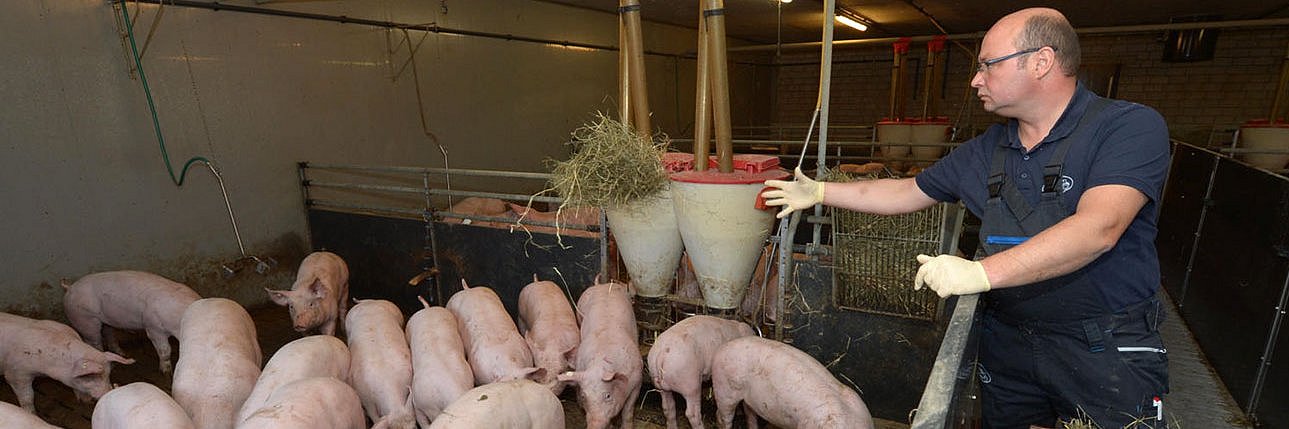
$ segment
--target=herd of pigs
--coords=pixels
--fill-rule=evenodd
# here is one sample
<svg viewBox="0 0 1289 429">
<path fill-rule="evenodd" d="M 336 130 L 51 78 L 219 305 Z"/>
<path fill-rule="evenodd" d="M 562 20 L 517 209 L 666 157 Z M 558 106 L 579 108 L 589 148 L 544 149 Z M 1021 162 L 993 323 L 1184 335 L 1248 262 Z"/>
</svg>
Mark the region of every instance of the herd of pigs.
<svg viewBox="0 0 1289 429">
<path fill-rule="evenodd" d="M 65 309 L 70 325 L 0 313 L 0 369 L 22 408 L 0 402 L 0 428 L 53 428 L 35 415 L 33 378 L 44 375 L 71 387 L 82 400 L 97 400 L 91 418 L 93 428 L 367 428 L 460 428 L 565 428 L 565 414 L 558 396 L 567 387 L 575 388 L 588 428 L 632 427 L 646 362 L 653 386 L 660 391 L 669 429 L 678 428 L 674 392 L 683 395 L 690 427 L 702 428 L 701 394 L 704 381 L 711 380 L 720 426 L 731 428 L 736 406 L 742 402 L 749 427 L 756 427 L 758 416 L 781 428 L 872 428 L 872 418 L 857 393 L 837 381 L 818 361 L 794 347 L 757 337 L 747 324 L 708 316 L 692 316 L 677 323 L 658 336 L 645 360 L 640 357 L 630 286 L 611 282 L 587 287 L 573 307 L 560 285 L 536 279 L 521 290 L 517 325 L 492 289 L 465 284 L 443 307 L 427 305 L 407 319 L 389 300 L 360 300 L 348 307 L 348 268 L 339 255 L 317 251 L 303 259 L 291 290 L 267 290 L 273 302 L 289 308 L 293 328 L 306 336 L 286 344 L 264 364 L 253 320 L 241 305 L 225 298 L 202 298 L 185 285 L 145 272 L 119 271 L 90 274 L 65 287 Z M 173 377 L 169 393 L 144 381 L 116 388 L 109 380 L 112 364 L 130 364 L 111 335 L 113 330 L 143 330 L 158 352 L 161 371 Z M 172 369 L 169 337 L 177 337 L 181 351 Z M 334 336 L 342 322 L 347 343 Z"/>
</svg>

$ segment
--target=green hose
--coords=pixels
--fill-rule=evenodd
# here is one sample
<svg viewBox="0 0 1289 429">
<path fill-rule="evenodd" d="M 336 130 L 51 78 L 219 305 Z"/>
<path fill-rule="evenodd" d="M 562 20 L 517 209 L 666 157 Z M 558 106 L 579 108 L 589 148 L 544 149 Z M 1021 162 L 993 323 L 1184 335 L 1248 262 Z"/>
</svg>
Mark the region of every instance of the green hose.
<svg viewBox="0 0 1289 429">
<path fill-rule="evenodd" d="M 156 109 L 137 48 L 133 30 L 133 26 L 128 13 L 128 6 L 125 0 L 121 0 L 121 9 L 130 44 L 132 54 L 149 107 L 154 128 L 163 160 L 172 181 L 177 186 L 182 186 L 187 173 L 192 164 L 199 162 L 203 162 L 209 165 L 213 165 L 208 159 L 199 156 L 189 159 L 184 165 L 178 178 L 176 179 L 168 154 L 160 127 Z"/>
</svg>

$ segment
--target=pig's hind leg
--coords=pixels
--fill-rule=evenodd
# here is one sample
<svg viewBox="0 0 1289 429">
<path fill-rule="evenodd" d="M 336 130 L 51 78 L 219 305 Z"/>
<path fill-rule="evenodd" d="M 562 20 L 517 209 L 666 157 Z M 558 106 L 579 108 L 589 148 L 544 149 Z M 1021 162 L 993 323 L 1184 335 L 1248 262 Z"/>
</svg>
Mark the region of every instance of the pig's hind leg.
<svg viewBox="0 0 1289 429">
<path fill-rule="evenodd" d="M 172 368 L 171 356 L 172 350 L 168 334 L 159 330 L 153 329 L 146 332 L 147 336 L 154 346 L 158 354 L 160 369 L 163 374 L 171 374 Z"/>
</svg>

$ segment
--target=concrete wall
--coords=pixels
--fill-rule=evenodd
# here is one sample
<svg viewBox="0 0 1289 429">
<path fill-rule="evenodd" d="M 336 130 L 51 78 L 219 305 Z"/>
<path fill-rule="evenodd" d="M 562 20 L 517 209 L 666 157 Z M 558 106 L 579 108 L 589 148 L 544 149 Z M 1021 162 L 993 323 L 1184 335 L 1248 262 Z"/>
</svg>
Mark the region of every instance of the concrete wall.
<svg viewBox="0 0 1289 429">
<path fill-rule="evenodd" d="M 1213 60 L 1190 63 L 1162 63 L 1163 33 L 1112 35 L 1089 35 L 1081 37 L 1084 64 L 1093 66 L 1120 65 L 1118 97 L 1152 106 L 1165 116 L 1173 136 L 1203 145 L 1211 130 L 1233 127 L 1247 120 L 1267 117 L 1289 38 L 1289 33 L 1282 28 L 1222 29 Z M 888 114 L 892 55 L 890 45 L 838 49 L 834 61 L 830 122 L 834 125 L 870 125 Z M 817 52 L 795 52 L 782 57 L 777 88 L 774 121 L 783 124 L 806 124 L 815 102 L 819 69 Z M 945 97 L 937 113 L 978 131 L 1002 118 L 982 111 L 969 82 L 975 69 L 974 59 L 964 50 L 950 44 L 946 77 L 940 84 L 945 90 Z M 925 44 L 914 44 L 910 51 L 911 67 L 916 74 L 906 98 L 911 116 L 921 116 L 922 61 L 925 57 Z M 964 41 L 965 48 L 974 51 L 975 42 Z"/>
<path fill-rule="evenodd" d="M 61 313 L 59 280 L 104 270 L 133 269 L 153 271 L 188 283 L 205 295 L 230 297 L 245 303 L 264 302 L 261 287 L 288 287 L 296 263 L 309 247 L 296 161 L 441 167 L 445 163 L 434 140 L 423 132 L 407 46 L 403 32 L 377 27 L 171 6 L 159 15 L 156 5 L 131 6 L 140 46 L 157 23 L 143 61 L 175 174 L 190 156 L 207 156 L 221 169 L 248 253 L 276 258 L 282 265 L 265 277 L 246 270 L 229 279 L 218 276 L 219 266 L 240 256 L 218 187 L 209 171 L 193 167 L 182 187 L 174 186 L 160 155 L 143 92 L 118 25 L 119 11 L 103 0 L 17 1 L 7 4 L 0 23 L 7 36 L 0 40 L 0 99 L 0 192 L 6 203 L 0 206 L 0 310 L 52 318 Z M 428 129 L 450 155 L 451 167 L 543 171 L 543 159 L 567 156 L 567 134 L 597 111 L 615 110 L 617 52 L 495 39 L 411 31 L 422 100 Z M 596 44 L 617 46 L 617 15 L 522 0 L 450 2 L 348 0 L 263 5 L 310 12 Z M 655 127 L 677 134 L 692 122 L 693 61 L 678 56 L 652 55 L 646 57 Z M 676 55 L 693 50 L 694 32 L 676 27 L 645 25 L 646 49 Z M 748 65 L 732 69 L 734 84 L 755 88 L 756 75 Z M 457 188 L 489 188 L 489 183 L 456 183 Z M 749 90 L 736 90 L 736 101 L 747 104 Z M 534 192 L 542 184 L 531 184 L 509 192 Z"/>
</svg>

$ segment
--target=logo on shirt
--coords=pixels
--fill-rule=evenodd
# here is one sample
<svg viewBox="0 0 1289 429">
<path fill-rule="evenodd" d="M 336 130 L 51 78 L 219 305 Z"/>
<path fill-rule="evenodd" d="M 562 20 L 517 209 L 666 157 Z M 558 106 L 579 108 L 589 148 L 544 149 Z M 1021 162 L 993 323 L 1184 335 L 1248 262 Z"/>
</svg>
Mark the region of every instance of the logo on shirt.
<svg viewBox="0 0 1289 429">
<path fill-rule="evenodd" d="M 1059 180 L 1058 186 L 1062 194 L 1072 189 L 1074 185 L 1074 180 L 1070 176 L 1062 175 Z"/>
</svg>

